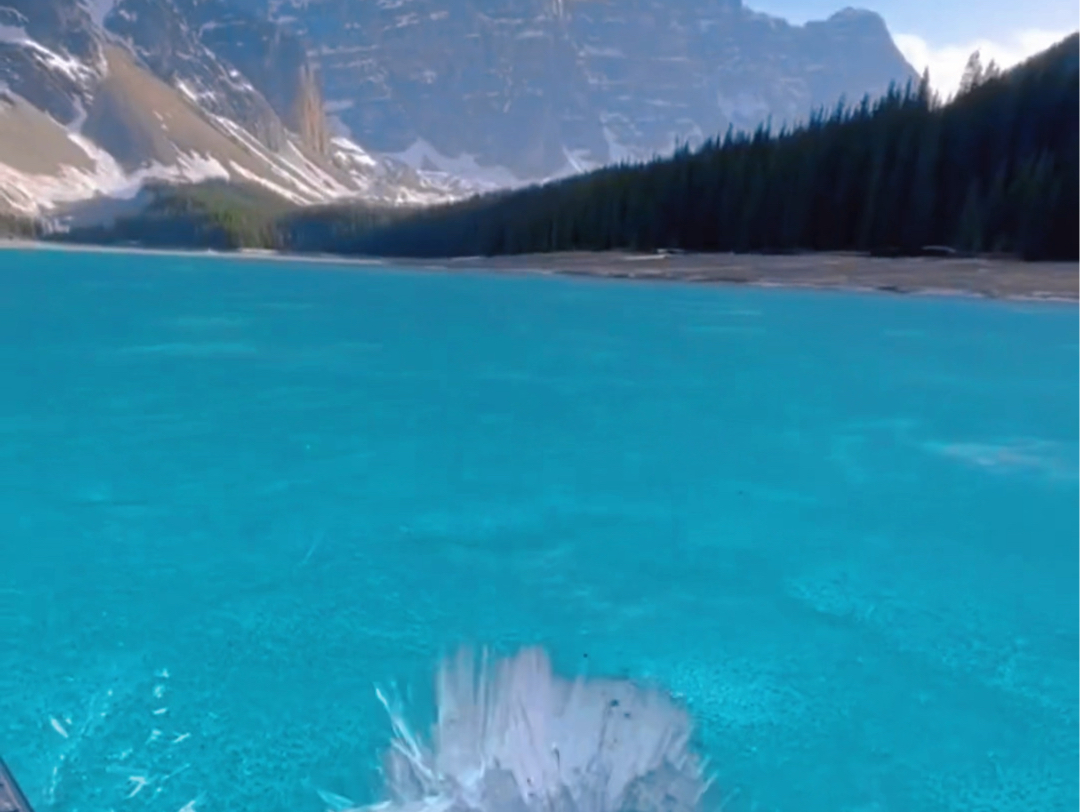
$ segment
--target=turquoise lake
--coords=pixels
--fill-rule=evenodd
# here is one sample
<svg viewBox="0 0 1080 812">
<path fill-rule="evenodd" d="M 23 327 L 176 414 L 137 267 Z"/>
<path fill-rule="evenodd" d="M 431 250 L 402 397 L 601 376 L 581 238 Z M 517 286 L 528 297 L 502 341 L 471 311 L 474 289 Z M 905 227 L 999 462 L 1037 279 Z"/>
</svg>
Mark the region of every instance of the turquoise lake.
<svg viewBox="0 0 1080 812">
<path fill-rule="evenodd" d="M 1078 315 L 1076 306 L 808 291 L 644 284 L 305 265 L 255 260 L 3 250 L 0 259 L 0 750 L 38 811 L 321 812 L 339 796 L 363 805 L 381 799 L 377 763 L 391 731 L 374 686 L 395 683 L 429 714 L 432 670 L 458 644 L 547 647 L 559 670 L 660 682 L 689 706 L 727 812 L 1048 812 L 1077 809 L 1078 793 Z"/>
</svg>

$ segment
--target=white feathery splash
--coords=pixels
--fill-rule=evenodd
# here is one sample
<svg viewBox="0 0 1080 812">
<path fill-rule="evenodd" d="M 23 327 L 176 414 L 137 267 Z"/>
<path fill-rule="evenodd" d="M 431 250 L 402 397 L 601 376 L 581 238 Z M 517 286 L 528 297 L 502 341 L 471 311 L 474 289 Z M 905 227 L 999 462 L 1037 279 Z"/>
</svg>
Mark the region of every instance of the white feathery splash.
<svg viewBox="0 0 1080 812">
<path fill-rule="evenodd" d="M 697 812 L 709 783 L 704 774 L 705 765 L 691 746 L 692 723 L 689 714 L 662 691 L 615 679 L 565 679 L 553 673 L 549 658 L 542 649 L 532 648 L 493 662 L 489 655 L 464 651 L 442 663 L 436 681 L 437 717 L 429 742 L 425 742 L 408 727 L 399 704 L 378 692 L 393 725 L 393 737 L 383 765 L 388 800 L 363 810 L 385 812 Z"/>
</svg>

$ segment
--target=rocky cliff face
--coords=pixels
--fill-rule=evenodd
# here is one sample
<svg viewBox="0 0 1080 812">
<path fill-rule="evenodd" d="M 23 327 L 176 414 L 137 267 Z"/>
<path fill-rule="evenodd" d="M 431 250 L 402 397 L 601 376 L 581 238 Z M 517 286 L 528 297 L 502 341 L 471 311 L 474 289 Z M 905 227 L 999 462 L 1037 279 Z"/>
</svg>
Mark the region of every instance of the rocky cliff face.
<svg viewBox="0 0 1080 812">
<path fill-rule="evenodd" d="M 0 7 L 0 81 L 8 89 L 61 122 L 73 121 L 90 99 L 90 88 L 100 76 L 103 65 L 99 40 L 91 34 L 92 23 L 89 11 L 74 0 L 6 0 Z"/>
<path fill-rule="evenodd" d="M 257 182 L 304 203 L 359 195 L 396 202 L 445 200 L 466 190 L 545 179 L 619 160 L 644 158 L 736 128 L 751 128 L 769 118 L 776 124 L 803 119 L 814 107 L 881 92 L 892 82 L 914 78 L 878 15 L 847 9 L 822 22 L 798 26 L 751 11 L 738 0 L 1 0 L 0 5 L 0 91 L 10 101 L 0 107 L 0 200 L 32 200 L 48 187 L 46 208 L 74 190 L 124 187 L 135 177 L 226 177 Z M 70 149 L 55 150 L 51 180 L 28 176 L 26 167 L 51 165 L 40 147 L 31 162 L 11 133 L 50 130 L 41 142 L 74 144 L 81 157 L 73 163 Z"/>
<path fill-rule="evenodd" d="M 798 26 L 752 11 L 736 0 L 399 0 L 378 3 L 349 0 L 241 0 L 249 11 L 267 13 L 311 44 L 311 56 L 322 74 L 329 110 L 360 143 L 415 163 L 502 180 L 540 178 L 621 159 L 644 157 L 735 128 L 752 128 L 770 117 L 775 124 L 803 119 L 815 106 L 833 107 L 842 95 L 853 101 L 916 77 L 893 43 L 880 16 L 848 9 L 820 22 Z"/>
<path fill-rule="evenodd" d="M 145 180 L 192 181 L 214 178 L 256 183 L 300 204 L 359 197 L 393 203 L 442 201 L 455 194 L 445 184 L 434 183 L 396 161 L 371 155 L 346 138 L 330 136 L 315 70 L 301 41 L 272 21 L 219 0 L 5 0 L 0 7 L 0 207 L 41 215 L 97 195 L 132 195 Z"/>
<path fill-rule="evenodd" d="M 120 0 L 112 5 L 103 20 L 106 30 L 123 38 L 143 59 L 158 76 L 182 85 L 194 94 L 203 108 L 238 122 L 257 136 L 262 143 L 273 149 L 282 148 L 286 130 L 300 135 L 305 146 L 325 155 L 328 145 L 320 92 L 305 48 L 299 39 L 265 18 L 243 11 L 224 0 Z"/>
</svg>

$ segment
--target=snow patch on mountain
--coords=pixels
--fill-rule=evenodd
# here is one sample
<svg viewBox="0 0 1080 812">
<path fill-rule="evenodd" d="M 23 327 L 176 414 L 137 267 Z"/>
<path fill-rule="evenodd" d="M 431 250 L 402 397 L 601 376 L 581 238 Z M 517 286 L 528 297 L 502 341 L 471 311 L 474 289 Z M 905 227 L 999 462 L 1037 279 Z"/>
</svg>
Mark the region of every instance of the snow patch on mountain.
<svg viewBox="0 0 1080 812">
<path fill-rule="evenodd" d="M 95 78 L 97 73 L 78 60 L 66 54 L 62 54 L 48 48 L 29 36 L 24 28 L 0 23 L 0 42 L 24 48 L 48 70 L 60 73 L 77 82 L 84 83 Z"/>
<path fill-rule="evenodd" d="M 334 163 L 349 175 L 363 197 L 380 201 L 393 205 L 417 206 L 438 204 L 466 197 L 477 192 L 473 186 L 450 174 L 418 170 L 389 156 L 375 156 L 348 138 L 340 136 L 331 139 Z"/>
<path fill-rule="evenodd" d="M 106 18 L 111 14 L 117 4 L 117 0 L 83 0 L 83 6 L 86 10 L 95 26 L 100 29 L 104 28 Z"/>
<path fill-rule="evenodd" d="M 387 154 L 424 175 L 437 178 L 456 177 L 479 191 L 492 190 L 500 188 L 512 188 L 522 185 L 523 181 L 503 166 L 481 166 L 474 155 L 465 153 L 456 157 L 446 156 L 423 138 L 417 140 L 405 150 Z"/>
<path fill-rule="evenodd" d="M 92 168 L 88 170 L 68 165 L 61 166 L 57 172 L 49 174 L 23 172 L 0 162 L 0 200 L 19 213 L 31 216 L 48 215 L 64 205 L 98 197 L 130 199 L 136 196 L 146 183 L 153 181 L 172 183 L 196 183 L 216 179 L 228 179 L 231 175 L 217 160 L 194 154 L 180 154 L 172 165 L 153 163 L 131 173 L 126 173 L 111 156 L 80 135 L 73 133 L 68 137 L 92 160 Z"/>
<path fill-rule="evenodd" d="M 601 165 L 590 159 L 588 150 L 573 150 L 563 145 L 563 153 L 566 159 L 566 163 L 565 167 L 547 180 L 554 180 L 571 175 L 585 173 L 600 167 Z"/>
<path fill-rule="evenodd" d="M 297 205 L 360 201 L 389 205 L 429 205 L 516 183 L 512 173 L 497 167 L 484 169 L 470 154 L 449 160 L 420 144 L 415 162 L 360 147 L 342 120 L 358 104 L 349 94 L 324 96 L 303 40 L 269 20 L 258 8 L 261 2 L 225 4 L 203 0 L 21 0 L 13 5 L 0 0 L 0 209 L 38 216 L 61 216 L 79 202 L 101 198 L 135 200 L 146 182 L 182 183 L 221 180 L 256 184 Z M 288 0 L 294 11 L 307 7 L 303 0 Z M 458 168 L 474 177 L 464 181 L 457 177 Z"/>
<path fill-rule="evenodd" d="M 339 156 L 350 163 L 363 167 L 373 169 L 379 165 L 378 161 L 359 145 L 344 137 L 336 137 L 331 140 L 331 144 L 335 147 Z"/>
<path fill-rule="evenodd" d="M 308 159 L 290 140 L 280 152 L 270 151 L 245 129 L 227 118 L 214 116 L 215 123 L 264 164 L 269 174 L 258 174 L 231 161 L 231 168 L 244 179 L 260 184 L 286 199 L 301 205 L 345 199 L 354 196 L 355 192 Z"/>
</svg>

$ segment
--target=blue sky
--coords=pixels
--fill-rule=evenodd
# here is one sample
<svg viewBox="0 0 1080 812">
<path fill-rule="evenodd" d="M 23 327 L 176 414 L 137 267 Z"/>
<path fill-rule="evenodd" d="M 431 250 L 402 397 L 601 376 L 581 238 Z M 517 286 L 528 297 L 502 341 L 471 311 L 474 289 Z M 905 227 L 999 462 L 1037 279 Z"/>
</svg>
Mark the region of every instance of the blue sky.
<svg viewBox="0 0 1080 812">
<path fill-rule="evenodd" d="M 1080 27 L 1080 4 L 1075 0 L 934 0 L 744 0 L 745 5 L 756 10 L 780 16 L 796 23 L 825 18 L 847 4 L 876 11 L 883 16 L 900 49 L 916 68 L 930 67 L 932 84 L 946 94 L 954 90 L 969 54 L 978 48 L 985 62 L 992 58 L 1004 66 L 1011 65 L 1044 48 Z"/>
</svg>

